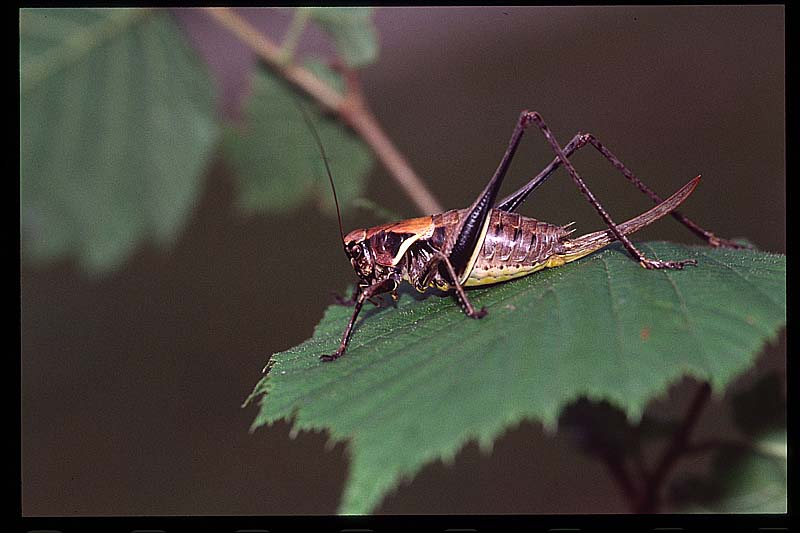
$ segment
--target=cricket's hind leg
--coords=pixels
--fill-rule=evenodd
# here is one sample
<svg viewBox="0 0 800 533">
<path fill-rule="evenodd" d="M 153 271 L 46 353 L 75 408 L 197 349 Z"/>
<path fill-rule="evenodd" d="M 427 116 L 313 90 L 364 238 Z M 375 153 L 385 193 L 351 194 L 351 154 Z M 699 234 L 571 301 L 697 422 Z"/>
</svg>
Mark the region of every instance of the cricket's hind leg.
<svg viewBox="0 0 800 533">
<path fill-rule="evenodd" d="M 455 289 L 455 294 L 463 311 L 468 317 L 478 319 L 482 318 L 488 313 L 483 306 L 480 310 L 476 310 L 467 296 L 453 265 L 447 257 L 443 253 L 439 252 L 434 257 L 429 264 L 428 268 L 434 269 L 438 269 L 439 264 L 443 264 L 448 275 L 450 284 Z"/>
<path fill-rule="evenodd" d="M 657 194 L 650 189 L 640 180 L 609 150 L 591 133 L 581 133 L 579 136 L 584 144 L 588 142 L 592 146 L 642 192 L 650 198 L 654 203 L 658 204 L 663 201 Z M 717 236 L 713 233 L 703 228 L 687 217 L 678 211 L 673 211 L 671 215 L 699 237 L 703 239 L 710 245 L 715 247 L 742 248 L 750 247 Z"/>
<path fill-rule="evenodd" d="M 536 112 L 524 111 L 520 118 L 520 124 L 528 125 L 533 122 L 538 127 L 548 142 L 560 161 L 564 166 L 583 195 L 592 205 L 604 221 L 615 238 L 620 241 L 629 253 L 639 262 L 642 267 L 649 269 L 681 269 L 687 265 L 695 265 L 697 260 L 691 259 L 672 261 L 663 261 L 649 259 L 635 246 L 627 236 L 622 233 L 579 175 L 556 140 L 554 136 L 543 120 L 540 114 Z"/>
<path fill-rule="evenodd" d="M 592 133 L 579 133 L 563 148 L 563 152 L 566 157 L 586 146 L 592 146 L 642 192 L 657 204 L 663 201 L 660 197 L 640 180 L 607 148 Z M 549 178 L 552 174 L 561 164 L 560 158 L 556 157 L 550 164 L 524 186 L 499 202 L 496 207 L 501 210 L 512 212 L 540 185 Z M 671 215 L 698 236 L 714 247 L 745 248 L 750 247 L 717 236 L 712 232 L 705 229 L 678 211 L 673 211 Z"/>
</svg>

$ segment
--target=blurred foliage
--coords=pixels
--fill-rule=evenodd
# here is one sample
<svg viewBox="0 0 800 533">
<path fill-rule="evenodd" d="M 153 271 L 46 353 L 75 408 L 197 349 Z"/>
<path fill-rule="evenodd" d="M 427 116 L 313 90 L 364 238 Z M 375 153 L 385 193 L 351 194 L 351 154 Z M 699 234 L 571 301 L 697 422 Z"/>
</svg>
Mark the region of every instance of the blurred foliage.
<svg viewBox="0 0 800 533">
<path fill-rule="evenodd" d="M 338 7 L 340 8 L 307 8 L 313 21 L 329 34 L 334 40 L 339 57 L 351 68 L 362 68 L 372 63 L 377 59 L 379 51 L 377 32 L 372 21 L 373 12 L 372 8 Z"/>
<path fill-rule="evenodd" d="M 596 429 L 587 437 L 609 449 L 635 448 L 626 416 L 638 422 L 646 404 L 682 375 L 689 374 L 708 381 L 719 391 L 751 364 L 765 342 L 774 337 L 785 322 L 785 257 L 756 251 L 689 247 L 667 243 L 641 244 L 644 253 L 658 259 L 697 258 L 698 266 L 680 271 L 650 271 L 643 269 L 618 245 L 574 263 L 506 283 L 469 291 L 474 306 L 488 308 L 489 314 L 480 321 L 466 319 L 451 297 L 401 298 L 395 308 L 366 310 L 359 321 L 347 353 L 334 363 L 322 363 L 318 356 L 335 351 L 353 309 L 332 305 L 307 342 L 272 357 L 270 372 L 259 382 L 250 398 L 261 404 L 253 428 L 283 420 L 293 423 L 293 431 L 326 429 L 334 441 L 347 440 L 351 463 L 340 512 L 358 514 L 372 512 L 385 494 L 431 461 L 450 459 L 472 438 L 487 449 L 501 432 L 527 418 L 553 427 L 561 410 L 581 396 L 611 402 L 623 412 L 606 411 L 607 428 Z M 654 435 L 663 434 L 670 424 L 656 421 L 645 426 Z"/>
<path fill-rule="evenodd" d="M 734 395 L 731 402 L 732 418 L 743 437 L 742 441 L 721 442 L 714 453 L 709 471 L 704 475 L 689 474 L 678 478 L 669 486 L 669 495 L 672 505 L 682 512 L 713 512 L 786 513 L 788 508 L 787 486 L 788 454 L 786 420 L 786 399 L 782 392 L 781 379 L 776 373 L 771 373 L 758 380 L 750 387 Z"/>
<path fill-rule="evenodd" d="M 243 212 L 250 213 L 264 210 L 283 211 L 293 209 L 312 196 L 327 213 L 336 213 L 332 193 L 321 152 L 299 106 L 303 106 L 322 143 L 336 186 L 339 201 L 343 209 L 355 198 L 362 194 L 367 176 L 373 164 L 373 158 L 367 146 L 335 118 L 322 113 L 321 109 L 307 98 L 298 94 L 290 85 L 267 68 L 258 68 L 253 78 L 252 89 L 245 105 L 245 118 L 242 125 L 226 130 L 223 143 L 225 153 L 239 179 L 238 203 Z M 318 61 L 309 61 L 305 66 L 321 79 L 341 92 L 343 88 L 341 77 Z"/>
<path fill-rule="evenodd" d="M 394 222 L 405 218 L 395 211 L 384 207 L 374 202 L 368 198 L 362 197 L 358 197 L 349 203 L 352 208 L 357 208 L 371 214 L 376 219 L 378 224 Z"/>
<path fill-rule="evenodd" d="M 770 373 L 757 381 L 749 388 L 735 395 L 732 400 L 733 419 L 736 426 L 745 436 L 756 437 L 768 433 L 785 429 L 786 425 L 786 400 L 782 390 L 782 379 L 777 373 Z"/>
<path fill-rule="evenodd" d="M 21 100 L 20 105 L 20 218 L 23 258 L 39 263 L 74 254 L 89 273 L 117 268 L 143 240 L 171 243 L 184 225 L 201 188 L 202 173 L 210 159 L 218 129 L 214 116 L 215 100 L 209 76 L 167 12 L 138 9 L 24 9 L 20 17 Z"/>
<path fill-rule="evenodd" d="M 596 401 L 584 397 L 566 407 L 559 416 L 558 426 L 559 430 L 571 435 L 578 447 L 588 455 L 603 459 L 623 460 L 628 457 L 642 453 L 642 445 L 647 441 L 664 439 L 673 435 L 681 423 L 674 420 L 665 420 L 645 412 L 638 423 L 634 423 L 623 410 L 607 401 Z"/>
<path fill-rule="evenodd" d="M 714 453 L 709 471 L 706 475 L 688 475 L 681 477 L 669 486 L 671 505 L 680 513 L 787 513 L 787 436 L 785 430 L 761 436 L 752 442 L 753 449 L 733 446 L 723 446 Z"/>
<path fill-rule="evenodd" d="M 20 105 L 20 220 L 23 259 L 38 265 L 73 255 L 88 273 L 106 272 L 119 267 L 141 243 L 151 241 L 164 245 L 172 243 L 183 228 L 201 191 L 204 172 L 212 156 L 219 130 L 212 84 L 204 67 L 167 11 L 147 9 L 23 9 L 20 13 L 21 100 Z M 323 116 L 307 99 L 297 96 L 282 81 L 261 69 L 255 74 L 252 93 L 246 104 L 247 123 L 227 135 L 226 152 L 240 176 L 239 204 L 248 212 L 265 210 L 284 211 L 295 207 L 310 195 L 316 195 L 328 213 L 334 210 L 321 156 L 305 123 L 291 99 L 304 99 L 327 150 L 343 204 L 360 195 L 373 160 L 366 146 L 332 118 Z M 329 33 L 343 62 L 359 68 L 375 60 L 379 49 L 369 8 L 308 9 L 310 19 Z M 342 91 L 340 78 L 316 61 L 307 65 L 321 78 Z"/>
</svg>

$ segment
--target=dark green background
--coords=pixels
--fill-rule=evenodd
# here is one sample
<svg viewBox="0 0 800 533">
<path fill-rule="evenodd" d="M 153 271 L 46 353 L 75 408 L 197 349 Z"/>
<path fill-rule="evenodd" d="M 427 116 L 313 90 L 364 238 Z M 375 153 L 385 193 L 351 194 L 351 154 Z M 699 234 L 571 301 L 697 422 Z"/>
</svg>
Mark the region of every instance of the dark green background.
<svg viewBox="0 0 800 533">
<path fill-rule="evenodd" d="M 99 279 L 88 278 L 69 260 L 38 268 L 21 265 L 22 409 L 22 494 L 24 515 L 239 514 L 334 513 L 347 469 L 346 446 L 325 449 L 325 434 L 302 434 L 291 441 L 287 424 L 247 434 L 256 409 L 239 409 L 269 355 L 308 339 L 335 289 L 342 290 L 354 277 L 342 253 L 334 220 L 322 218 L 310 203 L 291 217 L 262 216 L 243 218 L 233 210 L 235 181 L 219 157 L 208 171 L 205 190 L 175 248 L 163 250 L 143 245 L 122 269 Z M 381 41 L 380 61 L 361 72 L 366 96 L 383 126 L 446 208 L 466 206 L 487 181 L 502 154 L 520 110 L 528 108 L 541 112 L 563 145 L 579 130 L 594 133 L 645 182 L 665 197 L 699 172 L 705 177 L 683 211 L 724 237 L 744 236 L 764 250 L 785 253 L 785 93 L 784 10 L 781 6 L 379 9 L 374 16 Z M 524 423 L 500 439 L 489 457 L 470 444 L 451 465 L 434 464 L 384 502 L 380 513 L 624 512 L 628 508 L 602 466 L 582 456 L 564 435 L 545 435 L 537 423 Z M 231 117 L 244 91 L 253 56 L 201 12 L 182 10 L 178 18 L 209 64 L 221 93 L 221 112 Z M 610 214 L 620 221 L 647 208 L 650 203 L 589 148 L 573 158 L 576 166 Z M 600 229 L 603 224 L 563 173 L 558 175 L 523 206 L 522 213 L 559 224 L 575 220 L 580 231 Z M 523 143 L 507 180 L 509 192 L 537 172 L 553 156 L 535 131 Z M 374 168 L 367 196 L 403 215 L 416 215 L 414 208 L 381 167 Z M 288 20 L 287 12 L 248 9 L 239 11 L 276 39 L 282 36 Z M 724 405 L 717 396 L 698 428 L 702 435 L 730 433 Z M 635 237 L 698 242 L 672 219 L 665 219 Z M 660 412 L 680 412 L 694 385 L 685 381 L 652 406 Z M 760 358 L 758 367 L 785 369 L 784 339 Z M 327 40 L 312 28 L 300 51 L 327 50 Z M 379 222 L 371 214 L 345 213 L 345 229 Z M 682 464 L 702 469 L 703 460 Z"/>
</svg>

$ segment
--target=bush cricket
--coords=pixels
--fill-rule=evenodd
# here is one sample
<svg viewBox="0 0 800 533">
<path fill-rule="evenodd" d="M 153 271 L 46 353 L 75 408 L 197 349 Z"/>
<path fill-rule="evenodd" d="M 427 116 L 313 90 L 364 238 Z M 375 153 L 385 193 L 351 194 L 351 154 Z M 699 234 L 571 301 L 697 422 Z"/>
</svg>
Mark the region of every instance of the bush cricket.
<svg viewBox="0 0 800 533">
<path fill-rule="evenodd" d="M 319 357 L 324 361 L 334 361 L 345 353 L 358 315 L 364 302 L 387 292 L 396 300 L 400 282 L 408 282 L 421 292 L 433 287 L 453 292 L 467 317 L 478 319 L 486 315 L 485 307 L 476 311 L 463 288 L 496 283 L 528 275 L 541 269 L 557 267 L 599 250 L 618 240 L 638 263 L 646 269 L 681 269 L 687 265 L 696 265 L 696 260 L 660 261 L 647 258 L 629 239 L 628 235 L 669 214 L 711 245 L 738 248 L 743 246 L 714 235 L 675 210 L 694 190 L 700 179 L 700 174 L 664 201 L 645 185 L 591 133 L 577 133 L 563 149 L 538 113 L 525 110 L 521 113 L 506 150 L 495 172 L 483 190 L 469 207 L 353 231 L 344 235 L 333 179 L 321 141 L 305 115 L 322 155 L 331 185 L 339 219 L 339 228 L 345 252 L 360 280 L 349 300 L 338 298 L 339 303 L 355 306 L 336 352 Z M 609 228 L 571 239 L 571 224 L 560 226 L 523 216 L 516 212 L 521 203 L 562 164 L 575 184 Z M 656 203 L 655 207 L 624 223 L 616 224 L 589 189 L 567 157 L 585 146 L 592 146 L 643 193 Z M 497 193 L 525 131 L 531 124 L 536 125 L 555 153 L 555 159 L 520 189 L 496 203 Z"/>
</svg>

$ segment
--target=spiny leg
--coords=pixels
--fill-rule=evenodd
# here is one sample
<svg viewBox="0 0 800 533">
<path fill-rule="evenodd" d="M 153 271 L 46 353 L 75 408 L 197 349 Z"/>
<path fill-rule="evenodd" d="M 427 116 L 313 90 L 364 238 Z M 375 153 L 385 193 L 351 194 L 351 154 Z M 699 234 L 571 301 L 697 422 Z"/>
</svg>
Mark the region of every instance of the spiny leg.
<svg viewBox="0 0 800 533">
<path fill-rule="evenodd" d="M 450 266 L 454 266 L 456 271 L 462 273 L 469 265 L 470 261 L 477 247 L 481 245 L 479 241 L 489 222 L 489 215 L 495 202 L 497 194 L 526 128 L 525 118 L 521 116 L 513 132 L 505 152 L 497 168 L 489 181 L 470 207 L 466 208 L 466 213 L 462 218 L 456 231 L 454 240 L 447 242 L 441 250 L 448 260 Z"/>
<path fill-rule="evenodd" d="M 332 295 L 336 304 L 350 307 L 354 305 L 357 299 L 360 289 L 358 283 L 354 287 L 350 298 L 346 298 L 335 291 L 331 291 L 331 295 Z"/>
<path fill-rule="evenodd" d="M 355 322 L 364 302 L 377 294 L 394 291 L 397 287 L 397 282 L 392 279 L 387 279 L 361 289 L 356 297 L 355 302 L 354 311 L 344 332 L 339 348 L 332 354 L 321 355 L 320 359 L 327 362 L 335 360 L 343 355 L 349 343 Z"/>
<path fill-rule="evenodd" d="M 653 202 L 657 204 L 663 201 L 657 194 L 650 189 L 642 182 L 609 150 L 592 134 L 588 133 L 584 133 L 580 136 L 586 139 L 589 143 L 642 192 L 648 196 Z M 687 217 L 678 211 L 673 211 L 671 215 L 698 236 L 707 241 L 709 245 L 716 247 L 743 248 L 748 248 L 749 246 L 739 244 L 727 239 L 721 238 L 717 236 L 713 233 L 703 228 Z"/>
<path fill-rule="evenodd" d="M 540 130 L 561 162 L 569 173 L 578 188 L 592 205 L 604 221 L 616 239 L 620 241 L 634 258 L 639 262 L 642 267 L 649 269 L 681 269 L 688 264 L 696 264 L 696 260 L 662 261 L 649 259 L 639 250 L 633 244 L 626 236 L 621 233 L 612 219 L 588 188 L 571 163 L 538 112 L 525 111 L 522 115 L 527 122 L 533 122 Z"/>
<path fill-rule="evenodd" d="M 563 149 L 564 155 L 568 157 L 573 153 L 585 146 L 592 146 L 642 192 L 657 204 L 663 201 L 660 197 L 640 180 L 607 148 L 592 133 L 578 133 Z M 518 206 L 562 164 L 557 156 L 550 164 L 524 186 L 499 202 L 497 208 L 508 212 L 515 211 Z M 703 239 L 710 245 L 716 247 L 743 248 L 749 247 L 720 237 L 702 227 L 678 211 L 673 211 L 671 215 L 698 236 Z"/>
<path fill-rule="evenodd" d="M 471 318 L 483 318 L 487 313 L 484 306 L 477 312 L 467 297 L 465 292 L 460 282 L 457 274 L 450 260 L 443 254 L 440 251 L 434 258 L 430 268 L 436 268 L 438 262 L 443 263 L 452 281 L 456 296 L 465 314 Z"/>
<path fill-rule="evenodd" d="M 533 178 L 518 190 L 499 201 L 495 207 L 497 209 L 508 212 L 514 212 L 530 195 L 535 190 L 548 179 L 561 164 L 560 159 L 557 157 Z M 586 144 L 579 133 L 563 148 L 564 154 L 568 157 Z"/>
<path fill-rule="evenodd" d="M 348 307 L 352 307 L 356 302 L 357 297 L 359 293 L 360 289 L 359 285 L 355 285 L 350 297 L 346 299 L 341 295 L 338 292 L 332 291 L 331 292 L 335 304 L 344 306 Z M 370 298 L 368 300 L 370 303 L 377 307 L 381 306 L 380 296 L 378 296 L 379 301 L 375 301 L 374 299 Z"/>
</svg>

